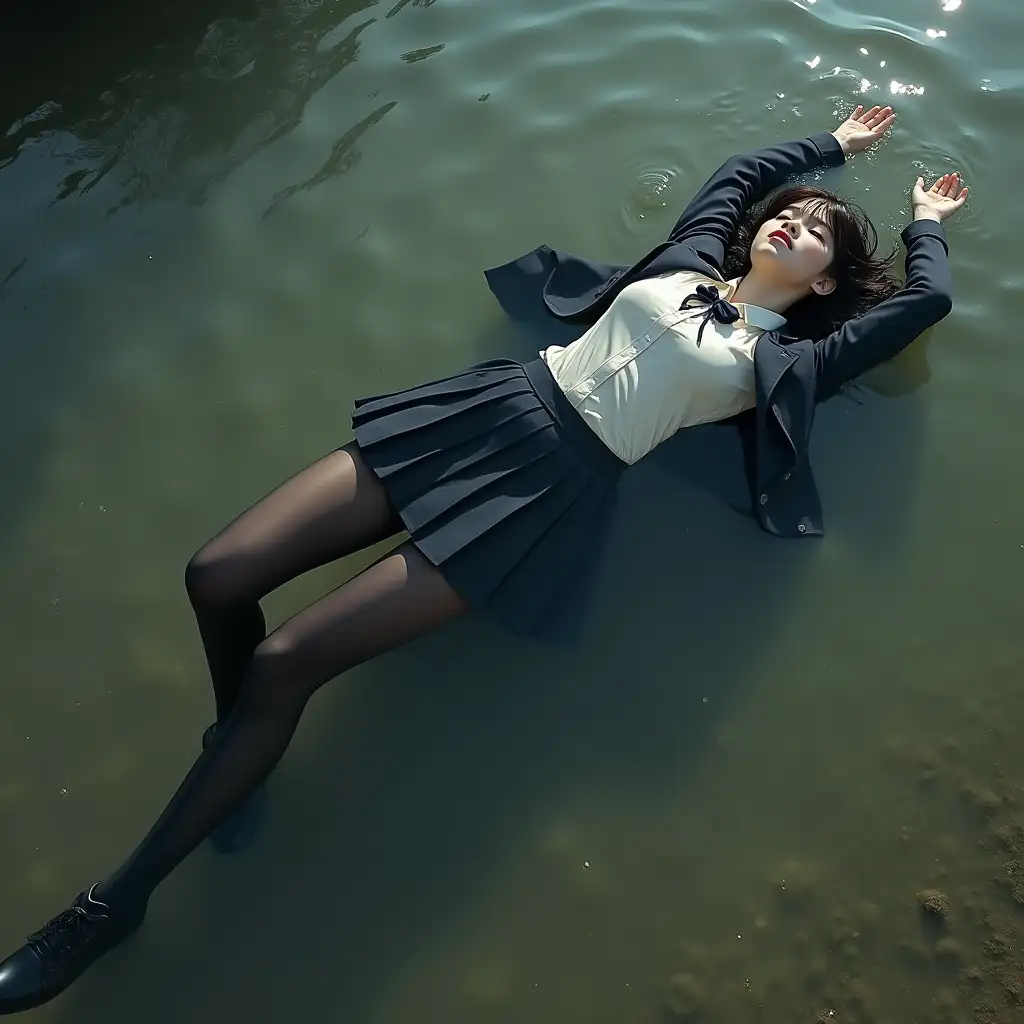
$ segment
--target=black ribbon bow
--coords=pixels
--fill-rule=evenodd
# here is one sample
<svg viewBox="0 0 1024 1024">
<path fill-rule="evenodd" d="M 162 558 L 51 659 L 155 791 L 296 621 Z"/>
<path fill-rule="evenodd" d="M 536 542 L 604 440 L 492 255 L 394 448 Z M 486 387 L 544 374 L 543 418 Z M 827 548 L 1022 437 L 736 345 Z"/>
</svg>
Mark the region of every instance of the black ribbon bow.
<svg viewBox="0 0 1024 1024">
<path fill-rule="evenodd" d="M 731 303 L 721 298 L 717 286 L 701 284 L 697 286 L 695 292 L 686 297 L 679 308 L 681 310 L 693 308 L 698 305 L 708 304 L 708 308 L 702 319 L 697 338 L 696 345 L 700 346 L 704 330 L 712 317 L 720 323 L 729 324 L 736 322 L 740 317 L 740 313 L 737 307 Z"/>
</svg>

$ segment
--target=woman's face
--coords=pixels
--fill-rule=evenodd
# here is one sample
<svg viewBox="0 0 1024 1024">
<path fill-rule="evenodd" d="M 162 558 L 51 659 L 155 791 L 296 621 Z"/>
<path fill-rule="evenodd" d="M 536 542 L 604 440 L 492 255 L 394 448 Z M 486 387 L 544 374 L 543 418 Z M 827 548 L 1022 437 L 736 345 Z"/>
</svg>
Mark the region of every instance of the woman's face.
<svg viewBox="0 0 1024 1024">
<path fill-rule="evenodd" d="M 760 274 L 776 280 L 787 287 L 823 295 L 831 292 L 835 286 L 834 280 L 826 273 L 834 258 L 834 237 L 828 225 L 822 218 L 821 204 L 812 200 L 797 201 L 780 211 L 761 226 L 756 235 L 750 253 L 752 267 Z"/>
</svg>

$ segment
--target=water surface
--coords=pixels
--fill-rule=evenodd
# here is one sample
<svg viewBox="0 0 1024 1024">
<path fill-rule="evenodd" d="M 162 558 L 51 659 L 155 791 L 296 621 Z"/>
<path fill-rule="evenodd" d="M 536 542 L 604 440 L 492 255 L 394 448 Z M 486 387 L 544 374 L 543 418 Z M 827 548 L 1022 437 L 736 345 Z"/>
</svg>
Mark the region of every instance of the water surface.
<svg viewBox="0 0 1024 1024">
<path fill-rule="evenodd" d="M 671 449 L 629 479 L 585 643 L 574 655 L 518 642 L 472 618 L 353 672 L 317 695 L 272 786 L 269 828 L 257 847 L 229 863 L 201 850 L 157 892 L 146 928 L 36 1019 L 85 1024 L 195 1020 L 660 1024 L 675 1020 L 892 1022 L 1019 1019 L 1024 756 L 1014 738 L 1023 672 L 1022 351 L 1013 326 L 1024 315 L 1017 188 L 1024 86 L 1018 53 L 1024 14 L 1012 0 L 765 0 L 520 0 L 500 5 L 474 0 L 193 0 L 179 13 L 109 3 L 89 16 L 37 4 L 3 40 L 0 158 L 0 469 L 0 648 L 4 653 L 0 738 L 0 946 L 12 947 L 130 849 L 192 760 L 213 707 L 180 573 L 206 536 L 297 468 L 348 439 L 351 400 L 531 347 L 506 327 L 480 271 L 544 242 L 600 259 L 632 261 L 660 239 L 707 174 L 736 150 L 832 127 L 856 102 L 897 104 L 900 120 L 887 143 L 825 179 L 866 206 L 887 242 L 905 222 L 912 179 L 960 168 L 973 198 L 949 229 L 956 286 L 955 313 L 854 394 L 821 409 L 814 455 L 829 527 L 824 543 L 774 541 L 683 476 Z M 301 579 L 267 602 L 275 622 L 344 580 L 374 552 Z M 949 920 L 929 919 L 916 897 L 931 888 L 949 898 Z"/>
</svg>

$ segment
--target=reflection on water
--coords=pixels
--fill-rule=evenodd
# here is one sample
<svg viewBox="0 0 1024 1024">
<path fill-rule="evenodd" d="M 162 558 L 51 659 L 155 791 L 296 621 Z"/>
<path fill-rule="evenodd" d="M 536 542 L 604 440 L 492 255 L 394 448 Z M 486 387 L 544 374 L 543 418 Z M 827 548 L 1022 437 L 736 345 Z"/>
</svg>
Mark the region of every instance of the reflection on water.
<svg viewBox="0 0 1024 1024">
<path fill-rule="evenodd" d="M 1022 352 L 1006 335 L 1019 316 L 1018 215 L 1006 200 L 1018 160 L 1020 9 L 1014 4 L 796 3 L 528 0 L 506 7 L 433 1 L 192 0 L 182 8 L 25 6 L 23 34 L 3 34 L 0 159 L 0 567 L 4 700 L 0 724 L 0 945 L 11 946 L 125 853 L 191 763 L 212 709 L 201 654 L 179 580 L 186 558 L 210 533 L 298 467 L 347 439 L 351 399 L 416 382 L 501 353 L 527 358 L 542 342 L 503 323 L 479 272 L 543 241 L 602 259 L 631 259 L 660 239 L 701 179 L 735 149 L 827 127 L 854 102 L 886 102 L 893 82 L 908 84 L 892 139 L 825 181 L 864 203 L 885 236 L 902 226 L 912 178 L 960 167 L 973 189 L 970 208 L 950 229 L 958 307 L 938 329 L 819 414 L 814 456 L 829 528 L 823 544 L 773 542 L 722 503 L 742 496 L 734 436 L 715 427 L 677 437 L 628 479 L 586 643 L 574 654 L 521 644 L 473 618 L 367 666 L 318 695 L 272 785 L 269 829 L 256 848 L 228 863 L 200 850 L 159 892 L 141 934 L 37 1018 L 56 1021 L 307 1020 L 660 1024 L 683 1021 L 1012 1021 L 1021 1011 L 1023 764 L 1013 728 L 1021 707 L 1024 536 L 1019 527 Z M 274 621 L 320 596 L 376 552 L 291 584 L 267 603 Z"/>
<path fill-rule="evenodd" d="M 264 215 L 270 215 L 281 202 L 298 193 L 314 187 L 328 180 L 335 175 L 348 171 L 360 158 L 360 153 L 355 144 L 365 131 L 380 121 L 397 103 L 393 101 L 380 107 L 347 132 L 336 142 L 323 166 L 312 176 L 299 183 L 280 190 L 275 194 Z"/>
<path fill-rule="evenodd" d="M 225 179 L 238 166 L 297 127 L 312 96 L 359 55 L 360 34 L 377 20 L 371 17 L 332 42 L 326 39 L 349 17 L 376 3 L 347 0 L 342 3 L 243 3 L 236 15 L 208 2 L 193 3 L 185 21 L 161 25 L 150 62 L 118 73 L 123 62 L 138 59 L 138 42 L 123 31 L 116 4 L 108 5 L 110 22 L 93 27 L 94 38 L 120 52 L 112 68 L 79 48 L 65 55 L 71 66 L 46 81 L 47 99 L 27 115 L 16 119 L 0 144 L 0 166 L 15 159 L 25 143 L 66 131 L 74 138 L 63 158 L 79 165 L 64 177 L 56 200 L 87 193 L 115 169 L 123 195 L 118 207 L 146 198 L 187 195 L 201 203 L 209 187 Z"/>
</svg>

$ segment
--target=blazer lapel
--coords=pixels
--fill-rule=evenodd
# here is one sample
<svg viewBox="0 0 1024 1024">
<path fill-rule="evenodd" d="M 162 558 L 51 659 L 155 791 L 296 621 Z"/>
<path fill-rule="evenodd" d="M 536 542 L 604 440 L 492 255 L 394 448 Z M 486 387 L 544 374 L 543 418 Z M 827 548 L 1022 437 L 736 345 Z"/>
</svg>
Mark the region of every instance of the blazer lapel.
<svg viewBox="0 0 1024 1024">
<path fill-rule="evenodd" d="M 796 356 L 792 351 L 778 343 L 776 332 L 766 332 L 758 341 L 755 351 L 755 377 L 758 406 L 770 410 L 793 451 L 794 455 L 799 454 L 789 426 L 792 419 L 788 409 L 784 392 L 779 390 L 779 383 L 795 362 Z"/>
</svg>

